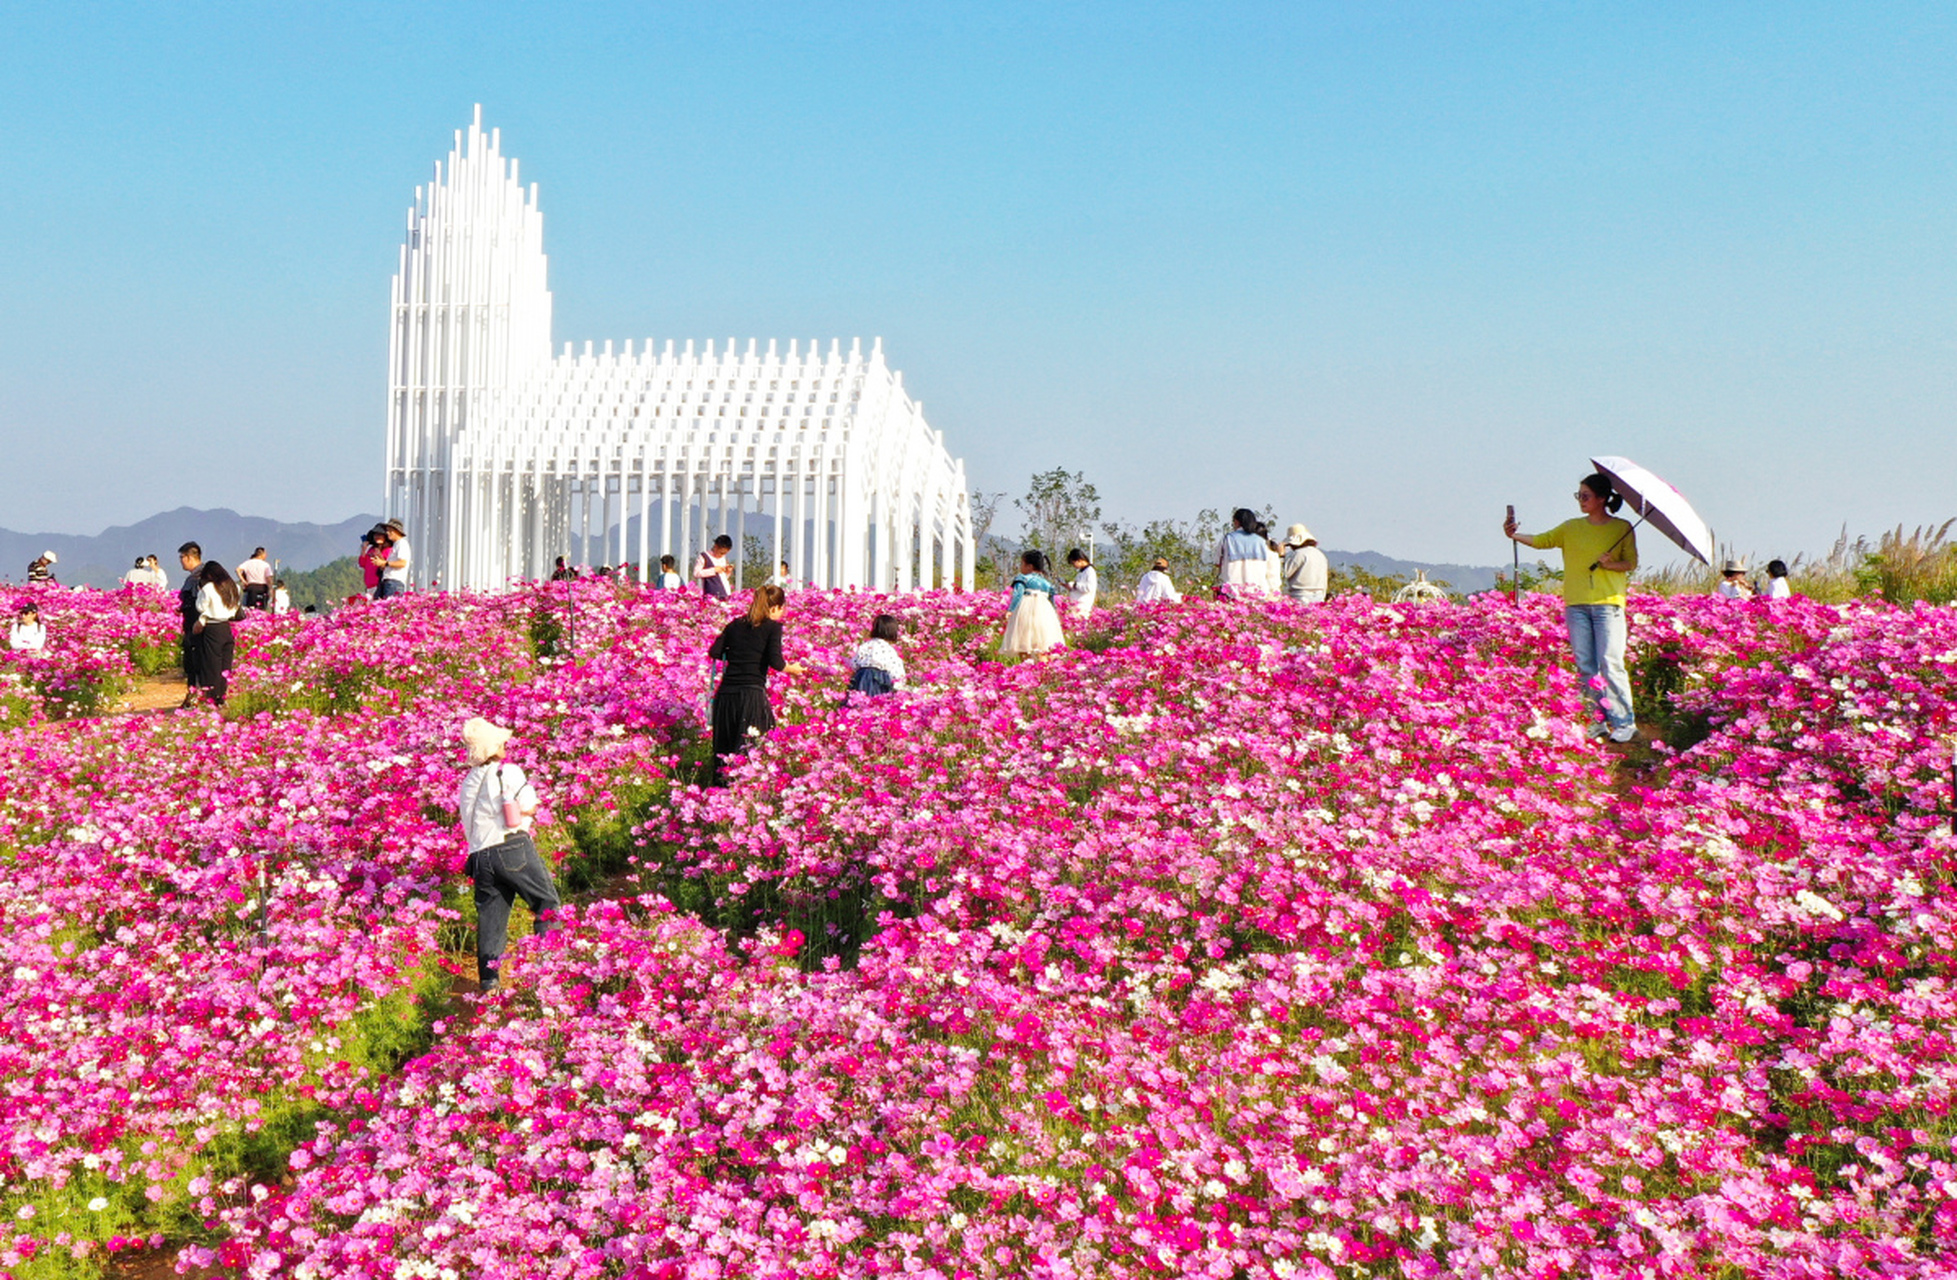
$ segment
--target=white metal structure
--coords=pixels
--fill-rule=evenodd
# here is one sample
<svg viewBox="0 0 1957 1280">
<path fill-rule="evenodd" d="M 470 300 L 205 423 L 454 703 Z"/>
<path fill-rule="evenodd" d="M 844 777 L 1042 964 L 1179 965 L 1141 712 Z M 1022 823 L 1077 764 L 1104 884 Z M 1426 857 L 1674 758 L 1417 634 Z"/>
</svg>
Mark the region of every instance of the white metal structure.
<svg viewBox="0 0 1957 1280">
<path fill-rule="evenodd" d="M 486 589 L 546 574 L 553 562 L 635 564 L 648 575 L 661 555 L 674 554 L 684 576 L 699 551 L 724 532 L 742 549 L 753 535 L 803 584 L 890 590 L 972 583 L 975 555 L 965 474 L 884 359 L 881 346 L 756 343 L 612 344 L 551 354 L 552 312 L 536 187 L 524 188 L 478 109 L 429 186 L 417 189 L 392 290 L 385 510 L 408 528 L 415 585 Z"/>
</svg>

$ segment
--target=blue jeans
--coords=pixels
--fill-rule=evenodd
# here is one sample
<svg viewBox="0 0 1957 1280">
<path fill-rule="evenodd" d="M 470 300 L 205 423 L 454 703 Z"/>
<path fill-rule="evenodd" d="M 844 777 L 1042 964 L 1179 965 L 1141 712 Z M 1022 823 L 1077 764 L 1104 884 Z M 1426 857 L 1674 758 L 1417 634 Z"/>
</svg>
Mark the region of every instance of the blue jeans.
<svg viewBox="0 0 1957 1280">
<path fill-rule="evenodd" d="M 496 987 L 500 974 L 500 961 L 507 943 L 508 921 L 515 898 L 521 896 L 536 916 L 536 933 L 549 933 L 553 923 L 548 914 L 560 907 L 560 899 L 548 870 L 528 833 L 514 832 L 501 843 L 471 853 L 465 868 L 474 883 L 474 898 L 477 914 L 477 948 L 480 984 L 486 989 Z"/>
<path fill-rule="evenodd" d="M 1632 698 L 1625 662 L 1626 630 L 1623 606 L 1607 604 L 1566 605 L 1566 621 L 1584 698 L 1597 704 L 1612 731 L 1635 726 Z M 1601 673 L 1604 687 L 1598 690 L 1591 682 Z"/>
<path fill-rule="evenodd" d="M 379 584 L 375 596 L 376 600 L 387 599 L 406 592 L 406 583 L 398 579 L 389 579 L 383 578 Z"/>
</svg>

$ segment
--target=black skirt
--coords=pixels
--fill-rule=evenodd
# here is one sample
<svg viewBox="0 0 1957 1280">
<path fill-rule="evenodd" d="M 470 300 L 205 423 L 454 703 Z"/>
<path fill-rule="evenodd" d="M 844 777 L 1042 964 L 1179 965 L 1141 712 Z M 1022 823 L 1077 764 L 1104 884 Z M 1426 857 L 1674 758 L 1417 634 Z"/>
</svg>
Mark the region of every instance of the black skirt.
<svg viewBox="0 0 1957 1280">
<path fill-rule="evenodd" d="M 765 687 L 750 685 L 730 686 L 723 683 L 715 693 L 712 709 L 713 745 L 713 777 L 719 780 L 721 757 L 743 754 L 752 741 L 752 736 L 773 729 L 775 721 Z"/>
</svg>

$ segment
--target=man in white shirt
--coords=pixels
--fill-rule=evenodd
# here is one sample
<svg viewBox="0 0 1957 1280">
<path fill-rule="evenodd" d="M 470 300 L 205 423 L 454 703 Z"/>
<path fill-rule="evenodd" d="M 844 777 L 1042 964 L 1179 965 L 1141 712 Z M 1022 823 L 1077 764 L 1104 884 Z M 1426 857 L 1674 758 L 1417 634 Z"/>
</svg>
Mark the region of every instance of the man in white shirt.
<svg viewBox="0 0 1957 1280">
<path fill-rule="evenodd" d="M 389 543 L 387 560 L 382 571 L 376 599 L 385 599 L 407 592 L 412 563 L 412 550 L 402 522 L 397 518 L 387 521 L 385 527 Z"/>
<path fill-rule="evenodd" d="M 272 567 L 266 559 L 266 549 L 258 546 L 249 559 L 238 566 L 235 575 L 241 585 L 244 608 L 262 610 L 269 608 L 270 590 L 273 574 Z"/>
<path fill-rule="evenodd" d="M 1175 602 L 1181 600 L 1181 596 L 1168 572 L 1169 564 L 1166 558 L 1157 557 L 1148 572 L 1143 575 L 1137 586 L 1134 597 L 1136 602 L 1163 601 Z"/>
<path fill-rule="evenodd" d="M 1295 523 L 1287 530 L 1282 571 L 1283 594 L 1296 602 L 1316 604 L 1324 602 L 1329 585 L 1329 562 L 1308 527 L 1301 523 Z"/>
</svg>

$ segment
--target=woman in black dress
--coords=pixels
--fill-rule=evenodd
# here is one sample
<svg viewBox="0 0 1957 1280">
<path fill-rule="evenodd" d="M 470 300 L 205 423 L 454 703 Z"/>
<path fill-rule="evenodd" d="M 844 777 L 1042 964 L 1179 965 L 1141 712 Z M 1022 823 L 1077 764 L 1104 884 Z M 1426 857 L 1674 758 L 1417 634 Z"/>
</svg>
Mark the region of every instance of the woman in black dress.
<svg viewBox="0 0 1957 1280">
<path fill-rule="evenodd" d="M 775 723 L 766 690 L 767 674 L 771 670 L 800 675 L 802 666 L 784 662 L 782 644 L 785 593 L 778 585 L 758 587 L 746 615 L 730 622 L 709 648 L 709 658 L 726 664 L 712 703 L 713 752 L 709 785 L 722 785 L 723 759 L 744 753 L 753 737 L 772 729 Z"/>
</svg>

